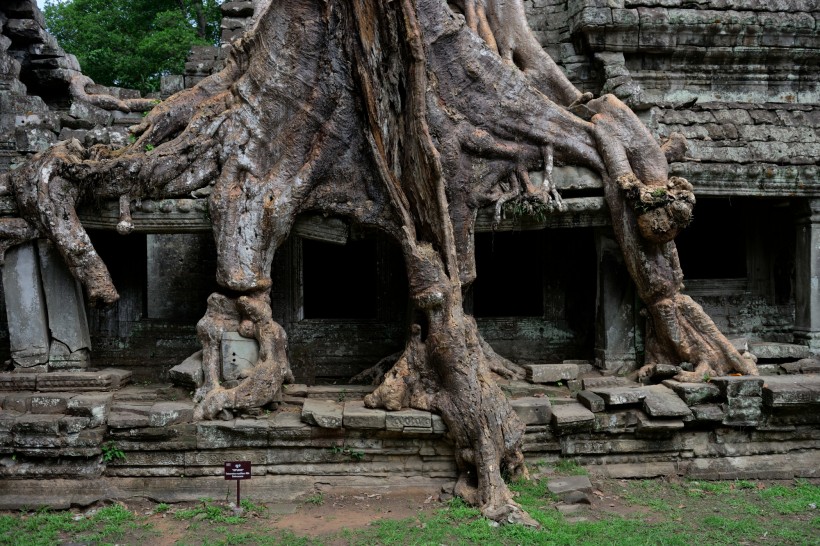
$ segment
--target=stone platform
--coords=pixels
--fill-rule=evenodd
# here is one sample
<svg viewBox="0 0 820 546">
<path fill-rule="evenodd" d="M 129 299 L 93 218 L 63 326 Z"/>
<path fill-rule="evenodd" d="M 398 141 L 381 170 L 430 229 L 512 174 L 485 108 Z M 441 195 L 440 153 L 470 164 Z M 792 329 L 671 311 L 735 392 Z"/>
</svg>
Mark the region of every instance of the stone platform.
<svg viewBox="0 0 820 546">
<path fill-rule="evenodd" d="M 0 392 L 0 508 L 7 509 L 45 505 L 61 507 L 104 499 L 143 496 L 167 502 L 222 496 L 233 486 L 222 478 L 224 460 L 251 460 L 254 478 L 242 488 L 258 498 L 290 500 L 319 488 L 390 488 L 447 484 L 455 480 L 456 470 L 444 423 L 438 415 L 416 410 L 393 412 L 365 408 L 361 400 L 371 387 L 289 385 L 278 409 L 225 420 L 193 422 L 193 404 L 187 391 L 163 385 L 128 386 L 114 392 Z M 570 458 L 607 476 L 629 478 L 675 475 L 703 479 L 778 479 L 820 476 L 820 374 L 714 378 L 708 383 L 689 384 L 668 380 L 648 387 L 621 378 L 584 375 L 573 386 L 504 382 L 503 387 L 526 426 L 524 453 L 530 463 Z M 125 459 L 111 458 L 114 447 L 124 453 Z"/>
</svg>

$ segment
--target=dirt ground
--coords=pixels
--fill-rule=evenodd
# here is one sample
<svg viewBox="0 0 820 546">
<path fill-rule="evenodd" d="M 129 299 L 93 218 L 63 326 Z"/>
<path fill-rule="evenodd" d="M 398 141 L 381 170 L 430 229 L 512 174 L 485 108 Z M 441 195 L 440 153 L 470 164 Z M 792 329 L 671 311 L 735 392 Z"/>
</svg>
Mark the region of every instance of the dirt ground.
<svg viewBox="0 0 820 546">
<path fill-rule="evenodd" d="M 182 503 L 170 505 L 160 504 L 144 499 L 133 499 L 118 503 L 134 515 L 134 524 L 115 540 L 117 544 L 148 544 L 155 546 L 190 544 L 212 544 L 257 543 L 252 537 L 248 543 L 247 536 L 259 537 L 287 533 L 291 538 L 308 537 L 322 544 L 347 544 L 344 533 L 364 529 L 380 519 L 407 520 L 407 526 L 424 528 L 424 515 L 446 507 L 449 496 L 438 490 L 416 489 L 383 494 L 370 491 L 318 492 L 293 502 L 274 502 L 270 499 L 248 498 L 240 521 L 227 499 Z M 562 512 L 567 523 L 609 520 L 614 516 L 639 517 L 647 523 L 682 521 L 694 522 L 705 518 L 724 515 L 734 517 L 728 505 L 742 499 L 744 512 L 755 515 L 761 521 L 768 521 L 773 508 L 754 493 L 778 485 L 790 487 L 796 482 L 750 481 L 709 483 L 674 478 L 651 480 L 620 480 L 597 477 L 592 475 L 591 504 L 566 505 L 548 494 L 539 498 L 537 508 L 544 511 L 556 510 Z M 820 511 L 811 511 L 790 516 L 792 524 L 814 527 L 820 524 Z M 75 521 L 90 517 L 104 505 L 71 510 Z M 62 544 L 76 544 L 77 535 L 62 534 Z M 772 513 L 772 526 L 777 524 L 776 514 Z M 820 485 L 819 478 L 810 484 Z M 735 489 L 743 496 L 733 495 Z M 246 540 L 239 539 L 244 532 Z"/>
</svg>

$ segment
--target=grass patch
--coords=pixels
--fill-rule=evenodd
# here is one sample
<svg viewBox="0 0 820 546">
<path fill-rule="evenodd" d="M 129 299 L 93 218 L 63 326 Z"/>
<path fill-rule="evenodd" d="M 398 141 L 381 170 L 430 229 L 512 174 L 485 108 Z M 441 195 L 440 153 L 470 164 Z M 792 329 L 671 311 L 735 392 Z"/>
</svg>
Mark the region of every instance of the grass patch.
<svg viewBox="0 0 820 546">
<path fill-rule="evenodd" d="M 0 515 L 0 544 L 26 546 L 53 545 L 67 540 L 79 542 L 98 543 L 112 543 L 123 537 L 125 533 L 149 529 L 135 521 L 135 515 L 120 505 L 111 505 L 98 510 L 88 517 L 78 517 L 70 512 L 55 512 L 45 509 L 30 513 L 22 513 L 18 516 Z"/>
<path fill-rule="evenodd" d="M 556 472 L 565 475 L 588 475 L 587 470 L 576 461 L 572 459 L 560 459 L 554 466 Z"/>
</svg>

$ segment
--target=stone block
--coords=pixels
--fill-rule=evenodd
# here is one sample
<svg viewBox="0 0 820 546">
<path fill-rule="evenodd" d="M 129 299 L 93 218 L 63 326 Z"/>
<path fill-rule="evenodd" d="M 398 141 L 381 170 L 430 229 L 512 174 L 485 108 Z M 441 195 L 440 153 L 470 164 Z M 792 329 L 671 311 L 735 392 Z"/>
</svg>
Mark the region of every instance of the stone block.
<svg viewBox="0 0 820 546">
<path fill-rule="evenodd" d="M 343 405 L 332 401 L 317 399 L 307 399 L 302 409 L 302 419 L 304 422 L 324 428 L 341 428 L 343 424 Z"/>
<path fill-rule="evenodd" d="M 194 406 L 192 402 L 176 402 L 171 401 L 167 402 L 158 402 L 151 407 L 149 415 L 149 426 L 154 427 L 163 427 L 168 425 L 189 422 L 193 420 L 193 414 Z"/>
<path fill-rule="evenodd" d="M 720 389 L 722 395 L 726 397 L 761 396 L 764 381 L 761 377 L 747 376 L 727 376 L 713 378 L 709 381 Z"/>
<path fill-rule="evenodd" d="M 605 411 L 605 403 L 604 399 L 592 392 L 593 391 L 583 390 L 577 394 L 577 401 L 594 413 Z"/>
<path fill-rule="evenodd" d="M 60 414 L 66 412 L 68 400 L 71 398 L 71 394 L 61 393 L 54 393 L 52 394 L 35 394 L 30 397 L 29 402 L 29 408 L 32 413 L 45 414 Z"/>
<path fill-rule="evenodd" d="M 109 415 L 107 422 L 108 426 L 115 429 L 141 428 L 149 426 L 149 419 L 148 415 L 143 415 L 121 411 L 112 411 Z"/>
<path fill-rule="evenodd" d="M 568 477 L 551 478 L 548 480 L 547 487 L 550 492 L 556 495 L 561 496 L 568 494 L 572 492 L 592 493 L 593 489 L 588 476 L 566 476 Z"/>
<path fill-rule="evenodd" d="M 669 392 L 663 392 L 658 389 L 654 389 L 644 398 L 643 405 L 643 409 L 649 416 L 659 418 L 682 417 L 688 417 L 692 415 L 690 410 L 686 403 L 671 390 L 665 389 Z"/>
<path fill-rule="evenodd" d="M 753 354 L 760 360 L 783 360 L 787 359 L 796 360 L 810 357 L 811 355 L 808 347 L 804 345 L 768 342 L 753 342 L 749 344 L 749 351 Z"/>
<path fill-rule="evenodd" d="M 763 402 L 769 407 L 785 407 L 794 405 L 815 404 L 820 403 L 820 394 L 814 390 L 798 384 L 781 384 L 773 383 L 764 385 L 762 396 Z"/>
<path fill-rule="evenodd" d="M 67 414 L 70 415 L 90 418 L 91 422 L 89 426 L 94 427 L 105 424 L 108 416 L 112 395 L 108 394 L 77 394 L 67 401 Z"/>
<path fill-rule="evenodd" d="M 645 388 L 637 387 L 587 387 L 588 390 L 601 397 L 608 406 L 617 406 L 635 404 L 639 404 L 646 397 L 647 391 Z"/>
<path fill-rule="evenodd" d="M 237 380 L 243 377 L 255 366 L 258 359 L 259 353 L 258 342 L 254 339 L 246 338 L 240 335 L 236 332 L 224 332 L 222 335 L 221 347 L 222 365 L 222 375 L 224 380 Z"/>
<path fill-rule="evenodd" d="M 87 428 L 91 425 L 91 420 L 87 417 L 65 416 L 59 416 L 58 423 L 59 429 L 61 433 L 69 435 L 75 435 Z"/>
<path fill-rule="evenodd" d="M 725 418 L 726 414 L 719 404 L 705 404 L 703 405 L 698 405 L 690 408 L 693 414 L 695 421 L 720 422 Z"/>
<path fill-rule="evenodd" d="M 717 400 L 720 396 L 720 390 L 716 385 L 709 383 L 685 383 L 672 380 L 664 380 L 663 385 L 671 389 L 689 406 L 700 404 Z"/>
<path fill-rule="evenodd" d="M 663 433 L 671 433 L 679 430 L 684 427 L 684 422 L 680 419 L 653 419 L 639 412 L 638 419 L 637 431 L 641 433 L 648 433 L 652 434 Z"/>
<path fill-rule="evenodd" d="M 13 393 L 6 396 L 4 401 L 3 408 L 6 410 L 14 412 L 25 413 L 29 411 L 30 407 L 30 400 L 31 394 Z"/>
<path fill-rule="evenodd" d="M 343 426 L 347 428 L 372 429 L 384 429 L 386 425 L 385 411 L 380 409 L 372 409 L 365 407 L 363 402 L 359 401 L 349 401 L 344 403 L 343 418 Z"/>
<path fill-rule="evenodd" d="M 11 391 L 36 390 L 36 382 L 38 374 L 34 373 L 18 372 L 11 372 L 9 373 L 0 373 L 0 390 L 5 391 Z"/>
<path fill-rule="evenodd" d="M 432 417 L 430 412 L 413 409 L 407 409 L 398 411 L 390 411 L 386 412 L 386 429 L 396 431 L 404 431 L 405 428 L 428 429 L 432 430 Z"/>
<path fill-rule="evenodd" d="M 530 425 L 549 424 L 551 416 L 551 405 L 548 398 L 544 397 L 527 397 L 510 400 L 510 404 L 512 408 L 525 425 Z"/>
<path fill-rule="evenodd" d="M 301 418 L 301 414 L 293 412 L 278 412 L 273 418 L 270 427 L 272 429 L 277 429 L 281 428 L 286 429 L 295 429 L 293 428 L 305 429 L 309 428 Z"/>
<path fill-rule="evenodd" d="M 59 420 L 52 415 L 36 414 L 24 414 L 17 418 L 11 428 L 12 432 L 16 434 L 38 434 L 55 436 L 59 434 Z"/>
<path fill-rule="evenodd" d="M 202 367 L 202 351 L 200 350 L 187 358 L 181 363 L 173 367 L 169 371 L 169 379 L 175 384 L 185 388 L 196 389 L 203 385 L 204 381 Z"/>
<path fill-rule="evenodd" d="M 552 407 L 552 412 L 551 423 L 553 427 L 557 432 L 562 433 L 575 432 L 593 429 L 595 422 L 595 415 L 589 410 L 580 404 L 576 403 L 570 403 Z"/>
<path fill-rule="evenodd" d="M 205 421 L 197 423 L 197 449 L 216 449 L 246 447 L 268 447 L 269 422 L 261 420 L 238 419 L 231 421 Z"/>
<path fill-rule="evenodd" d="M 568 380 L 576 379 L 579 372 L 578 364 L 549 364 L 533 365 L 524 365 L 528 381 L 535 383 L 555 383 Z"/>
<path fill-rule="evenodd" d="M 618 387 L 639 386 L 639 384 L 624 377 L 614 376 L 606 376 L 602 377 L 591 377 L 582 379 L 583 389 L 590 390 L 594 388 L 613 387 Z"/>
</svg>

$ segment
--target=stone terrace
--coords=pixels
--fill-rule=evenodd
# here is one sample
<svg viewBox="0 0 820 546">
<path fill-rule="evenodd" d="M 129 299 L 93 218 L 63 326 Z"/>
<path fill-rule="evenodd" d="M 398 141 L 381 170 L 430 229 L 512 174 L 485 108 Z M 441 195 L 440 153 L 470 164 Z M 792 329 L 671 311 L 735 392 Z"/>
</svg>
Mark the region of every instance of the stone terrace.
<svg viewBox="0 0 820 546">
<path fill-rule="evenodd" d="M 180 388 L 158 385 L 124 386 L 129 376 L 115 370 L 98 371 L 96 377 L 116 377 L 116 385 L 91 382 L 92 371 L 82 393 L 52 392 L 53 386 L 23 375 L 50 377 L 55 374 L 0 374 L 2 389 L 20 388 L 25 381 L 29 391 L 0 393 L 0 477 L 0 508 L 10 509 L 43 504 L 63 507 L 108 498 L 143 496 L 167 502 L 224 495 L 223 461 L 251 460 L 256 493 L 289 500 L 321 486 L 373 488 L 449 484 L 457 477 L 451 448 L 446 439 L 446 426 L 438 415 L 416 410 L 389 412 L 364 408 L 361 398 L 373 388 L 353 385 L 318 386 L 288 385 L 277 409 L 215 421 L 193 422 L 191 394 Z M 584 364 L 533 366 L 529 373 L 538 382 L 506 381 L 501 384 L 527 428 L 523 448 L 530 463 L 570 457 L 609 476 L 626 478 L 676 475 L 702 479 L 778 479 L 816 476 L 820 431 L 820 374 L 809 373 L 820 365 L 814 358 L 779 365 L 782 375 L 713 378 L 707 383 L 682 383 L 669 379 L 655 385 L 642 385 L 621 377 L 603 376 Z M 124 451 L 125 458 L 108 460 L 115 449 Z"/>
</svg>

